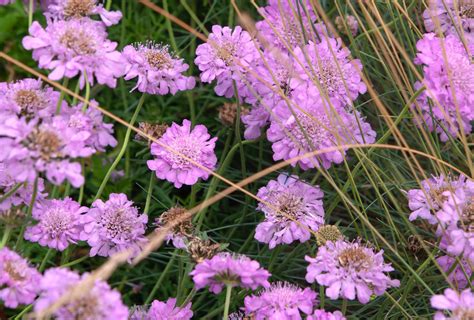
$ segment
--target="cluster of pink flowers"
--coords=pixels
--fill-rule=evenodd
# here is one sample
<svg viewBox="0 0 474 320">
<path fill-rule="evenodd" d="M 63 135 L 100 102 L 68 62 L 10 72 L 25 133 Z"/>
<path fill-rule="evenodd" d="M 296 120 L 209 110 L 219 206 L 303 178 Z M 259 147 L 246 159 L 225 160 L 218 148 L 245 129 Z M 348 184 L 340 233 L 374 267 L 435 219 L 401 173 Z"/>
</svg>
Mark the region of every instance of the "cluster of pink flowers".
<svg viewBox="0 0 474 320">
<path fill-rule="evenodd" d="M 454 290 L 450 289 L 446 289 L 443 295 L 436 295 L 431 298 L 431 304 L 436 310 L 442 310 L 435 313 L 434 320 L 458 320 L 471 319 L 474 314 L 474 294 L 471 289 L 466 289 L 459 293 Z M 449 313 L 450 315 L 445 314 Z"/>
<path fill-rule="evenodd" d="M 170 298 L 165 302 L 163 302 L 158 300 L 154 300 L 151 305 L 147 312 L 145 308 L 140 307 L 135 309 L 131 315 L 129 320 L 188 320 L 192 318 L 193 314 L 191 309 L 192 305 L 191 301 L 184 306 L 180 307 L 177 306 L 177 300 L 174 298 Z"/>
</svg>

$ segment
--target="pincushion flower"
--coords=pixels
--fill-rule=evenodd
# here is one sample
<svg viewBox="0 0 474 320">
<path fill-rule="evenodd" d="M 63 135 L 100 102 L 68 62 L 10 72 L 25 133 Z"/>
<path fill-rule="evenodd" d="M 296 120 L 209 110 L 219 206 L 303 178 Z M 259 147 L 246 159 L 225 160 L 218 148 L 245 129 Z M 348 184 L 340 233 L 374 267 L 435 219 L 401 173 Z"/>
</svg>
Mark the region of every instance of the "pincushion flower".
<svg viewBox="0 0 474 320">
<path fill-rule="evenodd" d="M 371 129 L 370 125 L 361 118 L 358 112 L 353 113 L 342 110 L 326 109 L 321 107 L 321 99 L 309 98 L 299 100 L 298 107 L 292 106 L 292 111 L 288 106 L 280 105 L 274 109 L 274 116 L 271 120 L 271 124 L 267 132 L 267 138 L 272 143 L 273 157 L 274 161 L 287 160 L 318 150 L 330 148 L 343 144 L 360 143 L 374 143 L 376 133 Z M 339 164 L 343 161 L 345 154 L 345 149 L 339 149 L 321 154 L 317 156 L 307 157 L 291 163 L 293 167 L 298 163 L 303 170 L 321 166 L 327 170 L 333 163 Z"/>
<path fill-rule="evenodd" d="M 90 290 L 84 291 L 82 295 L 68 302 L 53 313 L 53 317 L 58 320 L 81 319 L 87 319 L 104 320 L 108 319 L 127 320 L 129 315 L 128 308 L 123 304 L 120 293 L 116 290 L 111 288 L 107 283 L 101 280 L 96 280 L 93 286 Z M 86 273 L 81 276 L 77 273 L 64 268 L 52 268 L 46 270 L 40 284 L 40 294 L 34 305 L 35 312 L 39 312 L 49 307 L 65 294 L 82 280 L 86 279 L 90 275 Z"/>
<path fill-rule="evenodd" d="M 266 108 L 262 104 L 258 104 L 250 109 L 249 113 L 241 116 L 242 123 L 245 125 L 244 138 L 248 140 L 251 140 L 259 138 L 261 134 L 261 129 L 268 125 L 270 118 L 270 114 Z"/>
<path fill-rule="evenodd" d="M 191 307 L 192 306 L 191 302 L 187 303 L 184 307 L 176 307 L 177 300 L 174 298 L 170 298 L 165 302 L 157 300 L 153 301 L 145 319 L 148 320 L 188 320 L 192 318 L 193 314 Z"/>
<path fill-rule="evenodd" d="M 191 76 L 188 77 L 182 74 L 189 69 L 189 65 L 171 52 L 169 46 L 162 45 L 149 41 L 135 46 L 129 45 L 123 49 L 123 55 L 126 61 L 125 75 L 124 79 L 129 80 L 138 77 L 137 85 L 132 90 L 138 89 L 141 92 L 158 95 L 175 94 L 179 91 L 189 90 L 195 87 L 195 79 Z"/>
<path fill-rule="evenodd" d="M 456 259 L 448 255 L 444 255 L 436 258 L 437 263 L 439 264 L 443 271 L 447 274 L 449 283 L 457 288 L 462 289 L 467 287 L 469 283 L 474 286 L 474 279 L 470 280 L 473 271 L 467 260 L 463 258 L 458 261 L 457 263 Z"/>
<path fill-rule="evenodd" d="M 153 143 L 151 147 L 151 152 L 155 159 L 147 161 L 148 168 L 154 171 L 159 179 L 163 179 L 173 183 L 176 188 L 180 188 L 184 185 L 194 185 L 200 178 L 207 180 L 209 176 L 208 172 L 197 166 L 193 163 L 196 163 L 210 170 L 216 169 L 217 158 L 214 151 L 217 138 L 211 138 L 205 125 L 197 125 L 191 129 L 191 122 L 185 118 L 181 126 L 175 123 L 172 124 L 158 141 L 161 145 L 157 143 Z"/>
<path fill-rule="evenodd" d="M 296 176 L 289 176 L 285 174 L 280 174 L 276 180 L 272 180 L 264 187 L 260 188 L 257 194 L 258 198 L 264 201 L 258 205 L 258 210 L 265 212 L 265 220 L 257 225 L 255 233 L 255 237 L 258 241 L 269 244 L 269 248 L 272 249 L 279 244 L 289 244 L 295 241 L 305 242 L 310 239 L 311 235 L 310 230 L 317 231 L 319 227 L 324 224 L 324 210 L 322 201 L 323 193 L 318 186 L 312 186 L 301 180 Z"/>
<path fill-rule="evenodd" d="M 450 136 L 457 138 L 463 132 L 466 136 L 472 132 L 472 127 L 470 122 L 474 120 L 474 84 L 474 64 L 463 43 L 455 35 L 449 35 L 444 38 L 438 38 L 434 33 L 424 34 L 422 39 L 417 42 L 417 55 L 415 59 L 415 63 L 423 66 L 424 78 L 421 82 L 415 83 L 415 90 L 425 85 L 426 89 L 419 97 L 415 106 L 415 122 L 419 125 L 425 123 L 429 130 L 438 133 L 442 141 L 447 141 Z M 474 52 L 474 41 L 469 47 L 470 53 Z"/>
<path fill-rule="evenodd" d="M 435 313 L 434 320 L 458 320 L 471 319 L 474 314 L 474 294 L 470 289 L 466 289 L 459 293 L 451 289 L 446 289 L 443 295 L 434 295 L 431 299 L 431 304 L 434 309 L 441 310 Z M 449 312 L 450 316 L 446 315 L 445 312 Z"/>
<path fill-rule="evenodd" d="M 317 293 L 309 288 L 302 289 L 295 285 L 285 282 L 279 282 L 271 284 L 271 286 L 263 290 L 256 295 L 252 295 L 245 297 L 245 310 L 247 314 L 252 314 L 256 320 L 275 319 L 289 320 L 292 319 L 302 319 L 302 315 L 308 315 L 312 313 L 315 305 L 317 305 Z"/>
<path fill-rule="evenodd" d="M 29 119 L 36 117 L 40 118 L 47 119 L 53 116 L 57 108 L 60 95 L 60 93 L 55 91 L 49 86 L 43 86 L 41 81 L 39 80 L 27 78 L 19 81 L 7 83 L 0 83 L 0 113 L 15 114 L 19 116 L 23 116 Z M 62 101 L 63 108 L 67 104 Z"/>
<path fill-rule="evenodd" d="M 337 299 L 340 297 L 350 300 L 354 300 L 357 296 L 358 301 L 364 304 L 368 303 L 372 294 L 380 297 L 389 287 L 398 287 L 401 283 L 397 280 L 392 280 L 386 273 L 394 270 L 390 264 L 386 264 L 383 259 L 383 250 L 376 252 L 372 249 L 364 246 L 359 242 L 348 242 L 344 240 L 339 240 L 335 242 L 328 242 L 323 246 L 319 248 L 315 259 L 306 255 L 305 260 L 309 262 L 307 269 L 306 280 L 311 283 L 316 281 L 319 285 L 326 286 L 326 295 L 331 299 Z"/>
<path fill-rule="evenodd" d="M 59 80 L 65 77 L 70 78 L 80 75 L 80 87 L 83 88 L 86 80 L 92 85 L 96 82 L 115 88 L 117 78 L 122 76 L 124 71 L 122 54 L 115 50 L 118 43 L 108 40 L 104 24 L 86 18 L 69 20 L 54 20 L 49 22 L 45 29 L 36 20 L 29 28 L 29 36 L 24 37 L 22 42 L 25 49 L 33 51 L 33 59 L 39 62 L 39 67 L 53 71 L 48 75 L 51 80 Z"/>
<path fill-rule="evenodd" d="M 105 9 L 101 3 L 98 3 L 98 0 L 54 0 L 49 4 L 47 12 L 44 14 L 54 19 L 64 20 L 77 19 L 94 15 L 99 15 L 102 21 L 107 27 L 118 23 L 122 17 L 122 13 L 119 11 L 109 11 Z"/>
<path fill-rule="evenodd" d="M 15 116 L 3 117 L 0 113 L 0 142 L 4 151 L 0 156 L 0 161 L 4 162 L 9 169 L 10 174 L 19 182 L 33 182 L 40 173 L 44 173 L 49 181 L 57 185 L 61 184 L 66 179 L 75 187 L 81 186 L 84 182 L 81 165 L 72 159 L 91 156 L 95 150 L 86 146 L 85 142 L 90 136 L 89 132 L 75 130 L 69 127 L 67 122 L 62 116 L 54 116 L 47 122 L 38 123 L 36 118 L 28 122 L 23 118 L 19 119 Z"/>
<path fill-rule="evenodd" d="M 201 72 L 200 78 L 202 82 L 210 83 L 217 79 L 215 90 L 217 95 L 229 98 L 234 96 L 233 81 L 236 82 L 240 98 L 247 95 L 246 85 L 243 81 L 246 72 L 255 59 L 259 59 L 259 55 L 251 36 L 238 25 L 232 30 L 231 28 L 214 25 L 212 31 L 209 35 L 207 43 L 199 45 L 196 50 L 196 56 L 195 63 Z"/>
<path fill-rule="evenodd" d="M 319 44 L 312 41 L 302 48 L 298 48 L 294 49 L 295 59 L 301 62 L 295 64 L 295 71 L 298 76 L 292 83 L 292 86 L 304 95 L 317 96 L 322 97 L 321 101 L 327 102 L 327 97 L 332 107 L 339 108 L 349 105 L 361 94 L 365 93 L 367 88 L 361 77 L 362 67 L 362 63 L 357 59 L 351 59 L 349 49 L 342 46 L 342 39 L 324 38 Z"/>
<path fill-rule="evenodd" d="M 141 250 L 141 246 L 147 241 L 144 235 L 148 219 L 147 215 L 139 213 L 137 208 L 133 206 L 133 202 L 128 200 L 126 194 L 116 194 L 112 193 L 106 202 L 99 199 L 93 202 L 91 207 L 87 214 L 81 217 L 81 221 L 84 225 L 84 229 L 80 235 L 81 240 L 86 241 L 91 247 L 90 256 L 98 255 L 106 257 L 125 250 L 131 250 L 133 256 L 137 255 Z"/>
<path fill-rule="evenodd" d="M 83 229 L 81 218 L 82 214 L 89 210 L 85 207 L 81 207 L 80 204 L 70 198 L 66 198 L 63 200 L 46 200 L 39 202 L 37 201 L 33 211 L 32 217 L 39 222 L 35 225 L 27 228 L 24 236 L 26 240 L 39 243 L 40 245 L 61 251 L 65 249 L 72 243 L 76 243 L 80 238 L 80 234 Z"/>
<path fill-rule="evenodd" d="M 27 261 L 20 256 L 15 252 L 5 247 L 0 250 L 0 298 L 8 308 L 15 308 L 22 304 L 29 304 L 33 302 L 38 293 L 38 286 L 41 279 L 40 273 L 35 269 L 29 266 Z"/>
<path fill-rule="evenodd" d="M 328 312 L 324 310 L 315 310 L 313 314 L 307 317 L 307 320 L 347 320 L 344 316 L 340 311 Z"/>
<path fill-rule="evenodd" d="M 412 221 L 419 218 L 427 220 L 430 224 L 434 224 L 438 223 L 438 219 L 435 214 L 441 210 L 442 210 L 443 205 L 456 190 L 463 189 L 471 189 L 474 194 L 474 183 L 466 179 L 466 177 L 461 175 L 457 178 L 450 176 L 439 175 L 441 176 L 434 176 L 421 182 L 421 189 L 412 189 L 407 192 L 408 202 L 409 207 L 412 212 L 409 217 L 410 221 Z"/>
<path fill-rule="evenodd" d="M 250 259 L 243 255 L 234 255 L 227 253 L 219 253 L 209 259 L 206 259 L 196 265 L 194 269 L 190 274 L 193 278 L 194 283 L 197 290 L 201 289 L 208 286 L 210 291 L 216 294 L 220 293 L 225 285 L 236 287 L 248 288 L 254 290 L 260 286 L 267 287 L 270 285 L 268 279 L 271 274 L 266 270 L 262 268 L 258 262 Z"/>
</svg>

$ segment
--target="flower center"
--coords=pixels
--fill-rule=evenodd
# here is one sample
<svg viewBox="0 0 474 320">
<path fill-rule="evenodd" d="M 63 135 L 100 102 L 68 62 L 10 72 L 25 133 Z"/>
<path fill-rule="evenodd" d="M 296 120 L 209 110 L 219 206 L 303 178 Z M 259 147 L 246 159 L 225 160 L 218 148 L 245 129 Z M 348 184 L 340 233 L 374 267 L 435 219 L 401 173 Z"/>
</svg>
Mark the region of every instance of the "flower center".
<svg viewBox="0 0 474 320">
<path fill-rule="evenodd" d="M 23 89 L 17 91 L 14 100 L 18 106 L 20 106 L 22 114 L 34 112 L 35 109 L 42 109 L 45 107 L 43 99 L 38 95 L 36 91 L 32 90 L 27 90 Z"/>
<path fill-rule="evenodd" d="M 329 120 L 325 114 L 320 114 L 320 115 L 311 117 L 305 114 L 301 113 L 297 115 L 297 120 L 295 119 L 290 130 L 297 144 L 301 145 L 302 149 L 310 150 L 314 148 L 316 149 L 330 138 L 328 130 L 325 128 L 329 128 L 330 126 Z"/>
<path fill-rule="evenodd" d="M 6 260 L 4 269 L 9 276 L 9 277 L 15 281 L 22 281 L 26 279 L 27 278 L 23 276 L 21 272 L 24 267 L 23 267 L 17 263 L 11 261 L 7 261 Z"/>
<path fill-rule="evenodd" d="M 94 8 L 96 4 L 96 0 L 68 0 L 64 8 L 63 13 L 66 18 L 78 18 L 88 16 Z"/>
<path fill-rule="evenodd" d="M 315 71 L 320 84 L 323 90 L 325 90 L 329 95 L 333 95 L 338 92 L 339 88 L 344 86 L 341 79 L 341 75 L 342 69 L 340 72 L 335 62 L 331 59 L 326 59 L 317 57 L 317 61 L 313 67 Z"/>
<path fill-rule="evenodd" d="M 296 219 L 300 216 L 302 208 L 303 202 L 303 197 L 290 193 L 284 192 L 277 196 L 276 200 L 278 211 L 275 212 L 276 216 L 284 220 L 290 220 L 290 218 Z"/>
<path fill-rule="evenodd" d="M 223 60 L 226 65 L 226 66 L 230 66 L 232 63 L 234 59 L 235 54 L 237 50 L 237 49 L 234 43 L 229 41 L 230 42 L 226 42 L 219 44 L 210 44 L 215 47 L 216 56 L 220 59 Z"/>
<path fill-rule="evenodd" d="M 163 226 L 177 221 L 182 221 L 173 227 L 173 232 L 185 236 L 192 236 L 193 226 L 191 220 L 191 216 L 184 218 L 182 217 L 186 214 L 187 210 L 183 208 L 178 207 L 174 207 L 163 213 L 158 219 L 158 224 Z"/>
<path fill-rule="evenodd" d="M 95 54 L 96 50 L 94 42 L 90 35 L 86 34 L 83 30 L 75 30 L 67 29 L 64 33 L 60 38 L 60 43 L 72 51 L 77 55 L 86 55 Z"/>
<path fill-rule="evenodd" d="M 170 162 L 177 168 L 183 169 L 187 169 L 193 167 L 192 163 L 184 157 L 184 156 L 190 159 L 194 162 L 199 162 L 200 157 L 199 146 L 195 143 L 194 139 L 177 139 L 169 146 L 176 152 L 169 151 L 168 154 Z"/>
<path fill-rule="evenodd" d="M 69 215 L 62 211 L 58 209 L 52 209 L 47 211 L 46 212 L 42 224 L 44 226 L 51 238 L 55 238 L 59 237 L 65 233 L 69 228 L 71 221 Z"/>
<path fill-rule="evenodd" d="M 170 56 L 165 51 L 157 49 L 150 49 L 145 52 L 145 57 L 147 61 L 150 66 L 156 69 L 168 69 L 172 67 Z"/>
<path fill-rule="evenodd" d="M 100 313 L 101 315 L 99 302 L 96 296 L 92 294 L 87 295 L 83 296 L 72 302 L 68 304 L 65 308 L 73 315 L 73 319 L 78 320 L 86 320 L 99 318 Z"/>
<path fill-rule="evenodd" d="M 467 19 L 473 19 L 474 17 L 474 3 L 471 1 L 473 0 L 460 0 L 458 1 L 459 5 L 459 8 L 460 16 Z"/>
<path fill-rule="evenodd" d="M 319 227 L 319 228 L 316 234 L 317 242 L 318 246 L 320 246 L 325 245 L 328 241 L 332 242 L 336 242 L 338 240 L 343 238 L 342 234 L 341 233 L 337 227 L 333 225 L 326 225 Z"/>
<path fill-rule="evenodd" d="M 47 161 L 53 158 L 61 156 L 60 153 L 60 149 L 62 145 L 62 141 L 57 134 L 51 131 L 41 131 L 37 130 L 30 135 L 29 140 L 28 146 L 31 150 L 35 150 L 39 153 L 39 157 Z"/>
<path fill-rule="evenodd" d="M 366 270 L 370 268 L 371 261 L 371 257 L 365 253 L 362 247 L 350 247 L 345 249 L 339 254 L 338 259 L 340 266 L 346 268 L 350 268 L 354 269 L 358 272 L 364 270 Z"/>
<path fill-rule="evenodd" d="M 103 228 L 104 226 L 108 239 L 122 238 L 127 238 L 133 228 L 131 221 L 129 221 L 128 217 L 128 213 L 126 208 L 119 208 L 113 211 L 113 209 L 103 215 L 100 219 L 99 223 Z"/>
<path fill-rule="evenodd" d="M 468 203 L 464 208 L 462 212 L 461 223 L 461 228 L 467 232 L 473 232 L 474 234 L 474 195 L 468 202 Z"/>
<path fill-rule="evenodd" d="M 454 319 L 467 320 L 474 320 L 474 309 L 472 308 L 466 308 L 468 309 L 462 308 L 458 308 L 460 309 L 456 309 L 453 313 Z"/>
<path fill-rule="evenodd" d="M 300 24 L 292 19 L 284 19 L 283 24 L 284 36 L 289 45 L 293 48 L 303 44 L 304 40 L 301 27 Z"/>
<path fill-rule="evenodd" d="M 444 202 L 448 200 L 448 196 L 442 194 L 445 192 L 450 190 L 450 188 L 446 187 L 439 187 L 441 188 L 436 188 L 430 189 L 429 194 L 430 198 L 432 201 L 432 203 L 437 207 L 434 209 L 438 209 L 441 208 Z"/>
</svg>

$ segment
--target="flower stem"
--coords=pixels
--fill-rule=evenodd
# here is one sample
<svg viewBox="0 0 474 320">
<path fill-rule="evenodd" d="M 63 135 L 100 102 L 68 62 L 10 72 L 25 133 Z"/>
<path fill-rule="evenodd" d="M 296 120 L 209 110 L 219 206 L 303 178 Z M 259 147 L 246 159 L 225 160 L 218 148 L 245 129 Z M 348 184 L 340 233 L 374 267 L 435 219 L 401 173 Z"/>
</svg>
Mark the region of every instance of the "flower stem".
<svg viewBox="0 0 474 320">
<path fill-rule="evenodd" d="M 348 300 L 344 298 L 342 302 L 341 312 L 342 312 L 344 316 L 346 315 Z"/>
<path fill-rule="evenodd" d="M 38 271 L 39 269 L 39 273 L 40 272 L 44 271 L 45 268 L 47 263 L 53 252 L 53 249 L 49 248 L 40 265 Z"/>
<path fill-rule="evenodd" d="M 232 286 L 230 285 L 226 285 L 226 298 L 224 308 L 223 320 L 227 320 L 228 319 L 229 311 L 231 296 Z"/>
<path fill-rule="evenodd" d="M 150 208 L 152 195 L 153 192 L 153 188 L 156 180 L 155 179 L 155 174 L 152 170 L 150 177 L 146 200 L 145 207 L 143 212 L 144 214 L 148 214 Z"/>
<path fill-rule="evenodd" d="M 95 197 L 94 196 L 94 201 L 98 199 L 102 194 L 107 183 L 112 173 L 115 169 L 125 153 L 128 147 L 128 145 L 133 126 L 137 118 L 141 108 L 145 100 L 146 95 L 144 93 L 140 99 L 137 106 L 135 111 L 129 124 L 130 125 L 127 129 L 121 150 L 120 151 L 109 169 L 104 178 Z"/>
<path fill-rule="evenodd" d="M 4 233 L 2 237 L 2 239 L 0 243 L 0 249 L 4 247 L 7 243 L 10 237 L 11 232 L 12 228 L 11 227 L 7 225 L 5 228 Z"/>
<path fill-rule="evenodd" d="M 65 92 L 62 90 L 61 90 L 59 99 L 58 100 L 56 108 L 56 114 L 60 114 L 62 103 L 64 99 L 65 95 Z M 69 78 L 65 78 L 62 83 L 63 87 L 67 88 L 69 83 Z"/>
<path fill-rule="evenodd" d="M 30 27 L 33 21 L 33 12 L 34 4 L 34 0 L 29 0 L 28 9 L 28 26 Z"/>
<path fill-rule="evenodd" d="M 147 298 L 144 304 L 147 305 L 151 302 L 156 292 L 160 286 L 164 279 L 165 275 L 166 275 L 173 264 L 177 256 L 177 250 L 178 252 L 177 248 L 173 253 L 172 257 L 170 259 L 167 264 L 165 268 L 158 279 Z"/>
<path fill-rule="evenodd" d="M 0 203 L 1 203 L 7 199 L 11 196 L 23 186 L 23 183 L 17 183 L 12 189 L 7 192 L 2 196 L 0 198 Z"/>
<path fill-rule="evenodd" d="M 33 190 L 30 203 L 28 207 L 27 212 L 26 222 L 31 218 L 33 207 L 36 200 L 37 195 L 38 191 L 38 183 L 39 177 L 37 176 L 34 181 L 33 188 Z M 18 237 L 17 241 L 15 245 L 15 250 L 22 243 L 25 230 L 26 226 L 27 223 L 23 223 L 21 227 L 20 233 Z"/>
</svg>

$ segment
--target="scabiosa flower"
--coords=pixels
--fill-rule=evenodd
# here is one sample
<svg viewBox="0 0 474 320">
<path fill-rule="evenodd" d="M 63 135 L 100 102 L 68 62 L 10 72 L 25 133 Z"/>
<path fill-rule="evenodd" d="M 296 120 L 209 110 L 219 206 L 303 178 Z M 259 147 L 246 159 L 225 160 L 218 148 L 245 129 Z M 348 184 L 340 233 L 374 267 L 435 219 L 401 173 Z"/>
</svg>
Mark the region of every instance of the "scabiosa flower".
<svg viewBox="0 0 474 320">
<path fill-rule="evenodd" d="M 295 88 L 304 95 L 307 93 L 312 96 L 328 97 L 331 104 L 334 108 L 339 108 L 352 103 L 359 95 L 365 93 L 367 88 L 361 77 L 362 63 L 357 59 L 351 59 L 349 49 L 342 46 L 342 39 L 326 38 L 319 43 L 310 42 L 302 48 L 295 48 L 294 53 L 300 63 L 295 64 L 295 72 L 300 76 L 291 83 Z"/>
<path fill-rule="evenodd" d="M 442 310 L 435 313 L 434 320 L 449 320 L 447 319 L 456 320 L 471 319 L 474 314 L 474 294 L 470 289 L 466 289 L 459 293 L 451 289 L 446 289 L 443 295 L 434 295 L 431 299 L 431 303 L 432 307 L 438 310 Z M 445 315 L 445 312 L 449 312 L 451 316 Z"/>
<path fill-rule="evenodd" d="M 43 246 L 62 251 L 68 247 L 70 243 L 76 243 L 80 238 L 80 234 L 83 229 L 81 218 L 82 214 L 89 210 L 85 207 L 81 207 L 80 204 L 70 198 L 66 198 L 63 200 L 45 200 L 41 202 L 36 202 L 32 215 L 34 219 L 38 221 L 36 225 L 27 228 L 24 236 L 27 241 L 37 242 Z"/>
<path fill-rule="evenodd" d="M 162 302 L 158 300 L 153 301 L 147 315 L 146 319 L 152 320 L 188 320 L 192 318 L 193 314 L 191 307 L 192 306 L 191 302 L 182 307 L 177 307 L 176 304 L 177 300 L 174 298 L 169 298 L 166 302 Z"/>
<path fill-rule="evenodd" d="M 19 116 L 23 116 L 29 119 L 36 117 L 47 119 L 53 116 L 56 110 L 59 101 L 60 93 L 55 91 L 49 86 L 42 86 L 42 82 L 40 80 L 32 79 L 24 79 L 15 82 L 7 83 L 0 83 L 0 112 L 4 113 L 15 114 Z M 62 106 L 66 105 L 66 103 L 62 101 Z"/>
<path fill-rule="evenodd" d="M 258 262 L 243 255 L 234 255 L 227 253 L 220 253 L 209 259 L 206 259 L 200 263 L 198 263 L 190 274 L 193 278 L 194 283 L 197 290 L 201 289 L 208 286 L 210 291 L 216 294 L 220 293 L 225 284 L 236 287 L 248 288 L 254 290 L 260 286 L 267 287 L 270 285 L 267 279 L 272 275 L 266 270 L 260 267 Z"/>
<path fill-rule="evenodd" d="M 106 257 L 125 250 L 132 250 L 134 256 L 139 253 L 142 245 L 147 241 L 144 235 L 148 218 L 146 214 L 139 214 L 137 208 L 133 206 L 133 202 L 128 200 L 126 194 L 110 194 L 109 199 L 105 202 L 99 199 L 93 202 L 91 208 L 86 215 L 81 216 L 81 221 L 84 225 L 84 229 L 80 235 L 81 240 L 85 240 L 91 247 L 90 256 L 98 255 Z"/>
<path fill-rule="evenodd" d="M 247 89 L 245 84 L 242 80 L 245 76 L 247 70 L 255 60 L 259 58 L 259 54 L 249 33 L 242 30 L 241 26 L 237 26 L 232 30 L 231 28 L 214 25 L 206 43 L 198 46 L 196 52 L 196 57 L 195 62 L 201 72 L 200 78 L 202 82 L 210 83 L 217 79 L 215 90 L 217 95 L 229 98 L 234 95 L 233 81 L 236 81 L 240 98 L 246 96 Z"/>
<path fill-rule="evenodd" d="M 317 231 L 320 225 L 324 224 L 324 210 L 322 201 L 323 193 L 318 186 L 312 186 L 301 180 L 296 176 L 289 176 L 285 174 L 280 174 L 276 180 L 272 180 L 264 187 L 260 188 L 257 194 L 258 198 L 264 201 L 258 205 L 258 210 L 265 212 L 265 220 L 257 225 L 255 233 L 255 237 L 258 241 L 269 244 L 269 248 L 272 249 L 279 244 L 289 244 L 295 241 L 305 242 L 310 239 L 311 235 L 310 230 Z M 267 203 L 272 206 L 267 206 Z"/>
<path fill-rule="evenodd" d="M 92 289 L 84 292 L 82 296 L 69 302 L 62 306 L 53 313 L 54 318 L 59 320 L 78 319 L 92 319 L 103 320 L 107 319 L 128 320 L 128 309 L 123 303 L 120 294 L 117 290 L 113 289 L 104 281 L 100 280 L 96 280 Z M 54 303 L 69 290 L 76 285 L 82 280 L 86 279 L 90 274 L 86 273 L 81 276 L 77 273 L 64 268 L 52 268 L 46 270 L 40 284 L 40 295 L 34 305 L 35 312 L 39 312 L 47 308 Z"/>
<path fill-rule="evenodd" d="M 27 261 L 20 256 L 15 252 L 5 247 L 0 250 L 0 298 L 8 308 L 15 308 L 19 305 L 32 303 L 36 297 L 38 292 L 38 286 L 41 279 L 40 273 L 35 269 L 29 266 Z"/>
<path fill-rule="evenodd" d="M 308 315 L 312 313 L 314 307 L 317 303 L 317 293 L 309 288 L 302 289 L 295 285 L 285 282 L 278 282 L 273 284 L 256 295 L 247 296 L 245 299 L 245 310 L 247 314 L 252 314 L 256 320 L 273 319 L 302 319 L 301 314 Z"/>
<path fill-rule="evenodd" d="M 467 260 L 465 259 L 459 259 L 459 264 L 456 259 L 448 255 L 435 258 L 442 269 L 448 276 L 448 280 L 450 284 L 456 287 L 461 289 L 466 288 L 468 284 L 474 285 L 474 280 L 470 281 L 472 273 L 472 269 Z M 456 266 L 453 265 L 456 264 Z"/>
<path fill-rule="evenodd" d="M 288 106 L 280 105 L 274 109 L 274 116 L 271 120 L 271 124 L 267 132 L 267 138 L 272 143 L 273 157 L 274 161 L 287 160 L 318 150 L 335 147 L 341 144 L 360 143 L 374 143 L 376 134 L 358 112 L 353 113 L 342 110 L 330 110 L 320 107 L 321 99 L 309 98 L 303 99 L 298 103 L 299 109 L 293 106 L 291 110 Z M 317 156 L 307 157 L 291 163 L 293 167 L 298 163 L 303 170 L 321 166 L 327 169 L 334 163 L 339 164 L 344 160 L 345 150 L 338 149 L 321 154 Z"/>
<path fill-rule="evenodd" d="M 463 43 L 455 35 L 449 35 L 444 38 L 438 38 L 434 33 L 424 34 L 422 39 L 417 42 L 417 48 L 418 52 L 414 62 L 423 66 L 424 78 L 422 82 L 415 83 L 415 88 L 419 90 L 423 85 L 427 88 L 420 96 L 416 105 L 411 108 L 417 108 L 414 120 L 418 125 L 425 123 L 429 130 L 438 133 L 442 141 L 447 141 L 449 136 L 458 137 L 463 129 L 465 135 L 471 134 L 472 128 L 471 123 L 474 119 L 474 83 L 474 65 Z M 474 53 L 474 41 L 469 47 L 469 51 Z"/>
<path fill-rule="evenodd" d="M 33 50 L 33 59 L 39 62 L 39 67 L 52 70 L 48 77 L 52 80 L 59 80 L 64 77 L 72 78 L 80 74 L 80 86 L 83 87 L 87 76 L 87 80 L 92 86 L 96 79 L 99 84 L 104 84 L 112 88 L 116 87 L 116 79 L 122 76 L 124 71 L 122 54 L 115 50 L 118 44 L 107 39 L 107 33 L 103 24 L 88 18 L 68 20 L 52 20 L 45 29 L 37 22 L 33 22 L 29 29 L 30 35 L 25 37 L 22 42 L 26 50 Z"/>
<path fill-rule="evenodd" d="M 135 46 L 129 45 L 123 49 L 123 55 L 126 61 L 125 80 L 129 80 L 138 77 L 137 85 L 132 90 L 138 89 L 141 92 L 158 95 L 175 94 L 179 91 L 189 90 L 195 87 L 195 80 L 193 76 L 185 77 L 182 73 L 189 69 L 189 65 L 183 62 L 185 61 L 179 58 L 170 52 L 169 46 L 162 45 L 149 41 Z"/>
<path fill-rule="evenodd" d="M 67 122 L 62 116 L 55 116 L 47 122 L 38 123 L 37 118 L 27 122 L 24 118 L 20 119 L 16 116 L 4 117 L 0 116 L 0 142 L 4 151 L 0 156 L 0 161 L 4 162 L 8 168 L 11 175 L 19 182 L 33 182 L 39 173 L 45 173 L 48 180 L 57 186 L 67 179 L 75 188 L 81 186 L 84 181 L 81 171 L 81 165 L 71 160 L 80 157 L 88 157 L 94 153 L 94 149 L 87 147 L 85 142 L 91 134 L 87 132 L 79 132 L 69 127 Z"/>
<path fill-rule="evenodd" d="M 409 217 L 410 221 L 420 218 L 427 220 L 430 224 L 434 224 L 438 223 L 438 219 L 435 214 L 441 210 L 442 210 L 443 205 L 456 190 L 463 189 L 472 189 L 472 193 L 474 193 L 474 183 L 466 179 L 466 177 L 461 175 L 457 178 L 450 176 L 439 175 L 438 177 L 434 176 L 421 182 L 421 189 L 410 189 L 407 194 L 409 207 L 412 212 Z"/>
<path fill-rule="evenodd" d="M 339 311 L 329 312 L 321 309 L 319 310 L 315 310 L 313 314 L 308 316 L 306 319 L 309 320 L 346 320 L 346 319 L 343 314 Z"/>
<path fill-rule="evenodd" d="M 307 270 L 306 280 L 311 283 L 316 282 L 320 285 L 327 286 L 326 295 L 331 299 L 337 299 L 340 297 L 351 300 L 358 299 L 362 304 L 368 303 L 372 294 L 381 295 L 390 287 L 396 287 L 400 285 L 399 280 L 392 280 L 386 273 L 394 270 L 390 264 L 386 264 L 383 259 L 383 250 L 375 253 L 373 249 L 364 246 L 359 242 L 348 242 L 344 240 L 339 240 L 335 242 L 328 242 L 318 250 L 317 256 L 314 259 L 306 255 L 305 260 L 309 262 Z"/>
<path fill-rule="evenodd" d="M 207 180 L 209 176 L 208 172 L 190 162 L 189 159 L 210 170 L 214 170 L 217 162 L 217 158 L 214 151 L 217 138 L 210 138 L 207 128 L 203 125 L 197 125 L 191 130 L 191 122 L 185 118 L 181 126 L 175 123 L 172 124 L 158 141 L 162 144 L 153 143 L 151 147 L 151 152 L 155 159 L 147 161 L 148 168 L 156 172 L 156 176 L 160 179 L 164 179 L 173 183 L 176 188 L 181 188 L 182 185 L 194 185 L 200 178 Z"/>
<path fill-rule="evenodd" d="M 181 249 L 185 249 L 187 247 L 186 243 L 192 235 L 194 231 L 194 228 L 191 220 L 192 216 L 184 218 L 187 213 L 186 209 L 179 207 L 174 207 L 163 213 L 157 218 L 155 224 L 159 227 L 155 230 L 160 232 L 160 229 L 169 223 L 173 223 L 179 220 L 183 220 L 175 226 L 171 232 L 166 235 L 165 239 L 167 242 L 172 241 L 174 247 Z"/>
<path fill-rule="evenodd" d="M 110 26 L 118 23 L 122 17 L 122 13 L 119 11 L 107 11 L 102 4 L 98 3 L 98 0 L 55 0 L 48 6 L 48 10 L 45 14 L 49 17 L 56 19 L 63 20 L 78 19 L 98 14 L 105 25 Z"/>
</svg>

